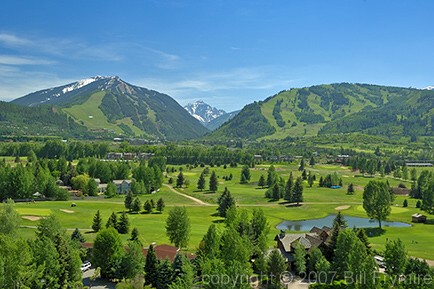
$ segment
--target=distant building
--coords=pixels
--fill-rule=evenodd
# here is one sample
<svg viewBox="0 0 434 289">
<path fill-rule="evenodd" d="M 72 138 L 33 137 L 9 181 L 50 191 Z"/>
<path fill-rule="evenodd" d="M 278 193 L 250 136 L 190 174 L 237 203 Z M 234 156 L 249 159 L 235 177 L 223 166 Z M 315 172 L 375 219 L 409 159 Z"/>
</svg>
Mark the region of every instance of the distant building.
<svg viewBox="0 0 434 289">
<path fill-rule="evenodd" d="M 425 223 L 427 219 L 428 218 L 424 215 L 417 213 L 416 213 L 412 215 L 412 222 L 417 223 Z"/>
<path fill-rule="evenodd" d="M 137 156 L 137 157 L 139 160 L 143 160 L 147 161 L 148 160 L 152 157 L 156 155 L 153 153 L 139 153 Z"/>
<path fill-rule="evenodd" d="M 124 194 L 128 192 L 131 188 L 131 180 L 113 180 L 113 184 L 115 184 L 117 190 L 117 194 Z"/>
<path fill-rule="evenodd" d="M 123 153 L 120 153 L 110 152 L 106 154 L 106 159 L 109 160 L 122 160 L 123 158 Z"/>
<path fill-rule="evenodd" d="M 135 160 L 137 155 L 136 153 L 123 153 L 123 160 Z"/>
<path fill-rule="evenodd" d="M 424 163 L 426 162 L 410 162 L 405 164 L 407 165 L 405 166 L 412 167 L 433 167 L 433 164 L 428 162 Z"/>
<path fill-rule="evenodd" d="M 164 244 L 160 245 L 155 245 L 154 247 L 157 257 L 158 260 L 162 260 L 168 259 L 172 262 L 173 262 L 177 254 L 180 253 L 184 254 L 185 256 L 191 260 L 195 258 L 196 256 L 195 254 L 191 253 L 186 253 L 182 252 L 176 247 L 169 245 Z M 146 257 L 149 249 L 145 248 L 141 250 Z"/>
</svg>

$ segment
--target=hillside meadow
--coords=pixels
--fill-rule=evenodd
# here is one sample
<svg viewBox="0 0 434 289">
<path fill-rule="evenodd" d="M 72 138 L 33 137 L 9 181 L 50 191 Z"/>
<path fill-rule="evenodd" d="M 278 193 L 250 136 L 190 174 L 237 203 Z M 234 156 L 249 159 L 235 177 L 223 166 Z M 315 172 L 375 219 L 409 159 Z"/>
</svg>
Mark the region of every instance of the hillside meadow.
<svg viewBox="0 0 434 289">
<path fill-rule="evenodd" d="M 241 167 L 232 168 L 214 167 L 209 170 L 214 170 L 219 178 L 219 188 L 215 194 L 207 190 L 201 191 L 196 189 L 197 180 L 204 168 L 199 167 L 190 169 L 182 165 L 183 174 L 189 183 L 188 187 L 174 189 L 179 192 L 205 202 L 205 205 L 174 192 L 168 182 L 171 177 L 175 183 L 181 166 L 167 166 L 177 171 L 168 174 L 160 191 L 152 195 L 139 195 L 142 204 L 147 200 L 152 199 L 156 201 L 160 198 L 164 199 L 166 207 L 162 214 L 157 213 L 147 214 L 129 214 L 130 230 L 134 227 L 138 228 L 141 240 L 145 246 L 153 242 L 160 244 L 170 244 L 165 232 L 165 222 L 170 208 L 174 206 L 186 206 L 191 222 L 191 233 L 188 251 L 194 251 L 211 223 L 215 223 L 222 229 L 224 220 L 216 215 L 217 199 L 226 186 L 235 198 L 239 208 L 251 211 L 256 208 L 261 208 L 266 215 L 271 228 L 268 238 L 270 247 L 275 245 L 274 238 L 278 231 L 275 226 L 284 220 L 301 220 L 322 218 L 330 214 L 335 214 L 339 208 L 345 216 L 367 217 L 362 206 L 363 187 L 372 179 L 388 180 L 391 186 L 396 187 L 400 182 L 410 188 L 410 182 L 387 177 L 363 177 L 345 167 L 321 164 L 305 168 L 317 176 L 316 180 L 311 189 L 305 181 L 304 188 L 304 203 L 300 206 L 289 206 L 283 202 L 272 202 L 264 197 L 266 188 L 259 188 L 256 183 L 262 173 L 266 178 L 269 165 L 259 165 L 250 170 L 252 178 L 248 184 L 240 184 Z M 92 220 L 97 210 L 101 211 L 103 226 L 112 212 L 120 213 L 125 210 L 123 195 L 109 199 L 102 197 L 89 197 L 79 200 L 52 202 L 17 203 L 16 208 L 23 217 L 20 233 L 25 237 L 33 237 L 38 218 L 54 213 L 69 232 L 78 227 L 83 233 L 87 241 L 92 242 L 96 235 L 91 229 Z M 432 216 L 428 216 L 428 224 L 413 224 L 408 228 L 386 227 L 380 232 L 377 228 L 368 229 L 373 249 L 383 250 L 386 241 L 399 238 L 404 242 L 409 255 L 434 260 L 434 246 L 432 242 L 434 235 Z M 410 223 L 412 214 L 420 211 L 416 206 L 416 200 L 403 196 L 397 196 L 392 207 L 392 212 L 388 220 Z M 318 178 L 335 172 L 342 178 L 344 187 L 340 189 L 319 188 Z M 292 171 L 295 178 L 300 175 L 297 164 L 275 165 L 277 173 L 286 180 Z M 354 184 L 356 191 L 353 196 L 347 194 L 347 187 L 350 183 Z M 406 208 L 401 207 L 405 198 L 410 205 Z M 226 181 L 222 178 L 232 174 L 232 180 Z M 122 240 L 126 242 L 130 235 L 122 235 Z M 209 174 L 206 178 L 208 187 Z M 70 207 L 73 202 L 76 207 Z"/>
</svg>

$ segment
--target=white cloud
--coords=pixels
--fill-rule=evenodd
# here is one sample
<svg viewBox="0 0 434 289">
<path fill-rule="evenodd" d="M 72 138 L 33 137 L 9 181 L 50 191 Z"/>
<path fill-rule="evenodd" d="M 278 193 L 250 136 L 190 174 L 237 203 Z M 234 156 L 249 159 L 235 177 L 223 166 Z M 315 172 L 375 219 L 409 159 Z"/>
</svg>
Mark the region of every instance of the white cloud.
<svg viewBox="0 0 434 289">
<path fill-rule="evenodd" d="M 55 63 L 54 61 L 51 61 L 43 59 L 38 59 L 31 57 L 12 56 L 10 55 L 0 55 L 0 64 L 7 65 L 47 65 Z"/>
</svg>

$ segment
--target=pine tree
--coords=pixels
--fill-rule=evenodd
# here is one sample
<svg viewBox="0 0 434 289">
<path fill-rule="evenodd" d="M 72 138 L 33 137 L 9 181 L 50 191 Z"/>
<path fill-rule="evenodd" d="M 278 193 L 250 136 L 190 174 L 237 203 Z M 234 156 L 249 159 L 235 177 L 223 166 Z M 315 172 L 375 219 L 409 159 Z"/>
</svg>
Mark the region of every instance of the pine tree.
<svg viewBox="0 0 434 289">
<path fill-rule="evenodd" d="M 216 226 L 215 224 L 211 224 L 199 245 L 199 250 L 198 255 L 205 257 L 209 259 L 215 258 L 218 257 L 220 246 L 220 237 L 217 231 Z"/>
<path fill-rule="evenodd" d="M 216 192 L 218 189 L 218 181 L 215 171 L 212 171 L 210 178 L 209 184 L 209 188 L 211 192 Z"/>
<path fill-rule="evenodd" d="M 300 162 L 300 164 L 298 170 L 300 171 L 304 171 L 305 169 L 305 162 L 303 157 Z"/>
<path fill-rule="evenodd" d="M 133 194 L 131 190 L 129 190 L 125 196 L 124 204 L 126 209 L 128 209 L 130 211 L 132 210 L 133 200 Z"/>
<path fill-rule="evenodd" d="M 241 179 L 240 183 L 243 184 L 248 183 L 250 181 L 251 177 L 250 170 L 248 165 L 244 165 L 241 172 Z"/>
<path fill-rule="evenodd" d="M 268 170 L 267 177 L 267 185 L 270 189 L 276 181 L 277 175 L 275 169 L 276 168 L 272 165 L 271 165 Z"/>
<path fill-rule="evenodd" d="M 235 201 L 233 197 L 231 195 L 230 191 L 229 191 L 226 186 L 225 189 L 221 196 L 219 197 L 217 201 L 218 205 L 218 208 L 217 208 L 219 216 L 224 217 L 226 217 L 226 213 L 228 209 L 234 206 L 235 206 Z"/>
<path fill-rule="evenodd" d="M 156 289 L 164 289 L 169 288 L 169 286 L 173 281 L 173 270 L 172 265 L 168 259 L 167 259 L 159 263 L 157 274 L 157 282 L 155 285 Z"/>
<path fill-rule="evenodd" d="M 147 214 L 148 214 L 152 213 L 152 209 L 153 210 L 151 202 L 148 200 L 146 200 L 144 204 L 144 209 Z"/>
<path fill-rule="evenodd" d="M 293 184 L 293 176 L 292 172 L 291 172 L 287 182 L 286 183 L 284 193 L 284 199 L 289 202 L 292 202 L 293 198 L 292 192 Z"/>
<path fill-rule="evenodd" d="M 408 207 L 408 202 L 406 198 L 403 202 L 403 207 L 405 207 L 403 208 Z"/>
<path fill-rule="evenodd" d="M 117 229 L 120 234 L 127 234 L 129 231 L 129 220 L 127 215 L 125 211 L 122 213 L 117 226 Z"/>
<path fill-rule="evenodd" d="M 202 172 L 199 177 L 197 184 L 197 189 L 199 189 L 201 191 L 205 189 L 206 182 L 205 177 L 203 172 Z"/>
<path fill-rule="evenodd" d="M 366 234 L 365 229 L 361 228 L 360 227 L 357 231 L 357 236 L 362 243 L 364 244 L 368 255 L 370 255 L 372 254 L 371 247 L 369 242 L 368 237 Z"/>
<path fill-rule="evenodd" d="M 180 188 L 184 185 L 185 179 L 183 174 L 182 171 L 178 174 L 176 182 L 176 187 Z"/>
<path fill-rule="evenodd" d="M 109 218 L 106 224 L 106 228 L 112 227 L 116 229 L 117 227 L 118 222 L 117 220 L 117 216 L 113 211 Z"/>
<path fill-rule="evenodd" d="M 310 159 L 309 164 L 312 168 L 316 163 L 314 158 L 313 155 Z"/>
<path fill-rule="evenodd" d="M 137 213 L 141 211 L 141 202 L 138 197 L 136 197 L 133 202 L 132 207 L 132 211 Z"/>
<path fill-rule="evenodd" d="M 81 243 L 85 242 L 85 240 L 84 236 L 83 236 L 78 228 L 76 228 L 73 232 L 71 236 L 71 240 L 80 242 Z"/>
<path fill-rule="evenodd" d="M 133 241 L 139 241 L 139 232 L 137 228 L 135 227 L 134 227 L 131 233 L 131 235 L 130 240 Z"/>
<path fill-rule="evenodd" d="M 144 270 L 145 274 L 145 285 L 151 285 L 152 287 L 156 287 L 158 279 L 158 272 L 159 262 L 153 245 L 151 244 L 149 247 L 147 254 L 146 259 Z"/>
<path fill-rule="evenodd" d="M 299 203 L 303 201 L 303 186 L 302 182 L 303 182 L 301 177 L 298 177 L 293 188 L 293 199 L 292 201 L 297 203 L 297 207 L 299 204 Z"/>
<path fill-rule="evenodd" d="M 97 232 L 101 230 L 102 228 L 102 219 L 100 213 L 100 211 L 98 210 L 93 219 L 92 228 L 94 232 Z"/>
<path fill-rule="evenodd" d="M 306 170 L 303 170 L 302 174 L 302 178 L 303 180 L 307 180 L 307 174 Z"/>
<path fill-rule="evenodd" d="M 272 189 L 272 196 L 273 200 L 279 200 L 280 198 L 280 187 L 278 183 L 276 182 L 275 182 Z"/>
<path fill-rule="evenodd" d="M 163 211 L 165 207 L 165 203 L 163 199 L 164 198 L 159 198 L 157 202 L 157 211 L 161 214 Z"/>
<path fill-rule="evenodd" d="M 258 182 L 258 186 L 262 188 L 265 186 L 265 178 L 263 174 L 261 174 L 261 175 Z"/>
<path fill-rule="evenodd" d="M 353 195 L 355 190 L 354 191 L 354 187 L 353 183 L 350 183 L 350 184 L 347 189 L 347 194 L 349 195 Z"/>
<path fill-rule="evenodd" d="M 315 176 L 313 175 L 309 172 L 308 181 L 309 187 L 312 187 L 314 182 Z"/>
</svg>

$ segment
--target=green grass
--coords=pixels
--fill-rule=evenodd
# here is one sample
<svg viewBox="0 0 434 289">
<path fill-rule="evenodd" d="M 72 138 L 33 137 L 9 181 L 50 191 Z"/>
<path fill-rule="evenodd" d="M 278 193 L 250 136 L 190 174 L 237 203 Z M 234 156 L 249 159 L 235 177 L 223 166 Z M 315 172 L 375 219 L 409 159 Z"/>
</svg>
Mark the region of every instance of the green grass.
<svg viewBox="0 0 434 289">
<path fill-rule="evenodd" d="M 222 219 L 216 216 L 216 202 L 226 185 L 236 199 L 238 207 L 250 211 L 256 208 L 262 208 L 266 215 L 271 228 L 268 238 L 269 247 L 275 246 L 274 237 L 278 232 L 275 226 L 284 220 L 301 220 L 324 217 L 337 212 L 335 208 L 345 205 L 351 206 L 343 211 L 344 215 L 363 217 L 367 217 L 362 207 L 362 198 L 363 188 L 372 178 L 357 177 L 347 168 L 334 165 L 318 165 L 313 168 L 306 168 L 318 176 L 336 172 L 343 177 L 344 189 L 337 189 L 319 188 L 316 182 L 311 189 L 305 183 L 304 198 L 306 203 L 298 207 L 290 207 L 278 202 L 270 202 L 264 196 L 266 189 L 258 188 L 257 181 L 261 174 L 267 175 L 268 165 L 261 165 L 251 170 L 252 178 L 249 184 L 239 184 L 241 167 L 231 168 L 216 167 L 212 168 L 219 177 L 219 189 L 217 193 L 202 192 L 195 189 L 198 178 L 203 169 L 199 167 L 189 170 L 184 167 L 184 175 L 190 182 L 189 188 L 177 189 L 181 192 L 197 198 L 211 204 L 211 206 L 202 206 L 189 199 L 174 193 L 164 186 L 159 192 L 153 195 L 141 195 L 140 199 L 143 205 L 145 200 L 163 198 L 167 206 L 163 214 L 129 214 L 130 228 L 138 227 L 142 241 L 146 246 L 153 242 L 170 244 L 165 232 L 165 222 L 171 206 L 186 206 L 191 222 L 191 234 L 188 250 L 194 251 L 208 228 L 213 222 L 217 224 L 219 229 L 223 231 Z M 60 202 L 17 203 L 16 206 L 20 214 L 27 215 L 45 216 L 52 213 L 58 217 L 64 227 L 71 230 L 77 227 L 86 232 L 85 236 L 88 241 L 92 242 L 96 234 L 90 231 L 93 217 L 97 210 L 101 211 L 104 226 L 109 215 L 113 212 L 120 213 L 125 210 L 123 195 L 111 199 L 97 198 Z M 428 224 L 414 224 L 409 228 L 385 228 L 381 235 L 374 235 L 370 238 L 373 248 L 382 250 L 387 239 L 402 238 L 410 255 L 434 260 L 434 245 L 432 241 L 434 234 L 433 226 Z M 402 204 L 406 197 L 398 196 L 395 200 L 389 220 L 410 223 L 411 215 L 421 210 L 415 208 L 416 200 L 408 198 L 409 208 L 402 208 Z M 297 171 L 298 163 L 288 165 L 275 165 L 278 174 L 287 179 L 291 170 L 296 178 L 301 173 Z M 25 237 L 34 237 L 34 228 L 22 228 L 19 233 Z M 356 191 L 354 195 L 346 195 L 346 187 L 350 182 L 354 183 Z M 36 226 L 38 222 L 23 220 L 22 225 L 29 226 Z M 389 182 L 394 186 L 403 181 L 388 177 Z M 227 176 L 232 173 L 233 177 L 232 181 L 224 181 L 222 176 Z M 130 235 L 122 235 L 123 242 L 128 239 Z M 168 175 L 176 179 L 178 172 Z M 67 213 L 61 210 L 72 210 L 74 213 Z M 72 202 L 76 203 L 76 207 L 71 207 Z M 384 179 L 377 175 L 374 179 Z"/>
</svg>

